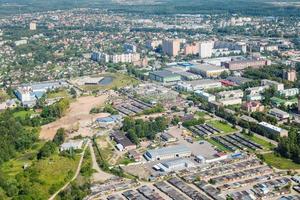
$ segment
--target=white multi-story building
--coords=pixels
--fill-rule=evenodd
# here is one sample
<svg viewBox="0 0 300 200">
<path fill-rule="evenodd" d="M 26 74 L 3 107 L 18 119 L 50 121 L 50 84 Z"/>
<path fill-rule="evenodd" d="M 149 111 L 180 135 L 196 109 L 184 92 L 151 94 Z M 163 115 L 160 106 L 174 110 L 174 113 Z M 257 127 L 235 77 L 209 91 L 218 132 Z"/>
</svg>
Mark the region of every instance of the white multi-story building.
<svg viewBox="0 0 300 200">
<path fill-rule="evenodd" d="M 238 89 L 240 90 L 235 90 L 225 91 L 219 92 L 217 95 L 218 98 L 222 99 L 237 98 L 242 98 L 244 94 L 242 90 Z"/>
<path fill-rule="evenodd" d="M 203 91 L 199 90 L 197 90 L 196 92 L 195 90 L 195 95 L 198 96 L 204 100 L 210 102 L 216 101 L 216 97 L 213 95 Z"/>
<path fill-rule="evenodd" d="M 222 86 L 221 82 L 215 80 L 207 79 L 201 79 L 203 80 L 198 80 L 182 82 L 178 82 L 175 87 L 176 87 L 176 89 L 184 91 L 189 91 L 204 90 L 209 89 L 222 87 Z"/>
<path fill-rule="evenodd" d="M 200 58 L 208 58 L 212 57 L 213 50 L 214 44 L 214 42 L 212 41 L 207 41 L 205 42 L 200 42 L 199 45 L 199 54 Z"/>
<path fill-rule="evenodd" d="M 180 50 L 180 40 L 178 39 L 175 39 L 171 40 L 164 40 L 162 44 L 162 49 L 164 53 L 170 56 L 174 56 L 174 57 L 178 55 Z"/>
<path fill-rule="evenodd" d="M 274 87 L 276 91 L 279 91 L 284 90 L 284 84 L 274 81 L 266 79 L 264 79 L 261 81 L 261 85 L 264 86 L 270 86 Z"/>
<path fill-rule="evenodd" d="M 299 94 L 299 89 L 297 88 L 289 88 L 291 89 L 287 89 L 279 91 L 278 94 L 285 97 L 285 98 L 295 96 Z"/>
<path fill-rule="evenodd" d="M 111 55 L 110 57 L 110 61 L 113 63 L 129 63 L 136 62 L 140 60 L 140 54 L 136 53 L 130 53 L 128 54 L 119 54 Z"/>
</svg>

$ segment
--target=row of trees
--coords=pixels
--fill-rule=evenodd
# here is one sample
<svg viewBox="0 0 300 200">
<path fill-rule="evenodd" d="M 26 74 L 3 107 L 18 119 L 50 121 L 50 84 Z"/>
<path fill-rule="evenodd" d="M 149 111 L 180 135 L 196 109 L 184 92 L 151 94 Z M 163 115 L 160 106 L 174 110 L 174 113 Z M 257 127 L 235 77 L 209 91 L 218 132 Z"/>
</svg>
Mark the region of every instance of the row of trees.
<svg viewBox="0 0 300 200">
<path fill-rule="evenodd" d="M 138 139 L 142 138 L 146 138 L 150 140 L 152 140 L 155 138 L 156 134 L 163 131 L 167 128 L 168 124 L 168 120 L 164 117 L 158 117 L 154 119 L 150 119 L 149 121 L 144 121 L 140 119 L 135 120 L 135 119 L 128 117 L 126 117 L 123 122 L 123 125 L 122 130 L 127 133 L 128 138 L 135 144 L 139 144 L 140 140 Z"/>
<path fill-rule="evenodd" d="M 288 137 L 285 137 L 279 138 L 279 144 L 278 142 L 277 152 L 282 156 L 286 158 L 292 159 L 295 162 L 299 164 L 300 164 L 300 134 L 299 134 L 297 129 L 294 128 L 289 131 Z"/>
</svg>

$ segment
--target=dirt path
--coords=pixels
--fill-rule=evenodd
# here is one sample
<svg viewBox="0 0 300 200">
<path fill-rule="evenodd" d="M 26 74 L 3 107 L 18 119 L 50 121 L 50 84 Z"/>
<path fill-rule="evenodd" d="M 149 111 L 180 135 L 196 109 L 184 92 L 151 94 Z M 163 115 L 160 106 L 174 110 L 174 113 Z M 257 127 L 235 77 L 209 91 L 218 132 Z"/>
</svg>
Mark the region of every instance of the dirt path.
<svg viewBox="0 0 300 200">
<path fill-rule="evenodd" d="M 79 126 L 78 128 L 84 132 L 86 131 L 86 127 L 94 120 L 98 117 L 107 116 L 107 114 L 103 113 L 93 115 L 89 114 L 90 110 L 94 107 L 99 105 L 103 105 L 107 99 L 108 95 L 103 95 L 96 97 L 92 96 L 82 97 L 78 98 L 76 102 L 72 103 L 71 103 L 69 111 L 67 112 L 65 116 L 49 124 L 42 126 L 41 132 L 40 135 L 40 139 L 43 139 L 48 140 L 53 139 L 54 136 L 57 130 L 57 129 L 62 128 L 69 129 L 75 126 Z M 83 135 L 88 133 L 82 133 Z"/>
<path fill-rule="evenodd" d="M 95 174 L 94 172 L 92 179 L 93 177 L 93 181 L 98 182 L 98 181 L 102 182 L 107 180 L 113 177 L 114 176 L 110 174 L 103 171 L 102 171 L 97 162 L 96 159 L 95 153 L 91 143 L 89 143 L 89 145 L 92 161 L 92 166 L 93 164 L 92 168 L 97 171 L 96 172 Z"/>
</svg>

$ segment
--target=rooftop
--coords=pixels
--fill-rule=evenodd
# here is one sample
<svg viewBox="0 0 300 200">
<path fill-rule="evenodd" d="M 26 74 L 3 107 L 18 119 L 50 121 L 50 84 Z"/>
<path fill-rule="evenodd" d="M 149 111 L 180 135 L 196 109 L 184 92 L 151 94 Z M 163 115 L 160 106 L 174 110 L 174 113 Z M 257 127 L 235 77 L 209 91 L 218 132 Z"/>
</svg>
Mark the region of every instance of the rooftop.
<svg viewBox="0 0 300 200">
<path fill-rule="evenodd" d="M 150 73 L 155 75 L 156 76 L 165 77 L 169 77 L 172 76 L 170 77 L 176 76 L 180 76 L 172 72 L 166 70 L 162 70 L 160 71 L 154 71 Z"/>
</svg>

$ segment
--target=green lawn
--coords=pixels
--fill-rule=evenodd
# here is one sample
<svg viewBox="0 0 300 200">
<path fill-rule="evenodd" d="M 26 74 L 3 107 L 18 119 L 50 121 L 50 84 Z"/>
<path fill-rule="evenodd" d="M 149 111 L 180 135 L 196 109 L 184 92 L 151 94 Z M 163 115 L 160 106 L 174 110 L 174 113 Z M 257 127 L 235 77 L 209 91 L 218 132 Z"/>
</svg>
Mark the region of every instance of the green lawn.
<svg viewBox="0 0 300 200">
<path fill-rule="evenodd" d="M 14 117 L 21 117 L 19 118 L 26 119 L 24 118 L 28 115 L 29 116 L 35 113 L 33 110 L 28 110 L 30 111 L 20 111 L 13 113 Z"/>
<path fill-rule="evenodd" d="M 279 169 L 300 169 L 300 164 L 297 164 L 292 161 L 293 160 L 288 159 L 278 156 L 273 153 L 269 153 L 271 154 L 264 154 L 262 155 L 263 159 L 267 164 Z"/>
<path fill-rule="evenodd" d="M 72 172 L 73 176 L 74 175 L 78 165 L 80 156 L 79 155 L 75 156 L 75 159 L 65 157 L 57 155 L 54 155 L 49 158 L 38 161 L 34 166 L 39 172 L 40 170 L 39 179 L 45 183 L 41 189 L 48 191 L 48 189 L 52 186 L 50 185 L 57 184 L 62 185 L 68 180 L 73 177 L 68 177 L 68 173 Z"/>
<path fill-rule="evenodd" d="M 204 118 L 207 114 L 205 112 L 197 111 L 196 114 L 198 116 L 201 118 Z"/>
<path fill-rule="evenodd" d="M 65 90 L 61 90 L 57 92 L 51 92 L 47 93 L 47 97 L 50 98 L 58 98 L 59 97 L 64 98 L 68 98 L 69 96 L 68 92 Z"/>
<path fill-rule="evenodd" d="M 97 90 L 103 90 L 107 89 L 120 88 L 131 85 L 135 85 L 139 83 L 140 82 L 136 79 L 125 74 L 119 73 L 107 73 L 103 76 L 109 76 L 113 77 L 113 81 L 111 84 L 104 86 L 97 85 L 95 86 L 82 86 L 82 89 L 90 91 Z"/>
<path fill-rule="evenodd" d="M 218 129 L 221 131 L 223 131 L 223 133 L 231 133 L 237 131 L 237 130 L 233 128 L 228 124 L 222 123 L 221 121 L 215 120 L 211 120 L 213 121 L 210 121 L 207 123 Z"/>
<path fill-rule="evenodd" d="M 254 135 L 255 136 L 251 136 L 244 134 L 243 135 L 244 137 L 260 145 L 265 149 L 267 150 L 271 150 L 275 148 L 275 147 L 276 146 L 271 143 L 263 139 L 259 138 Z"/>
<path fill-rule="evenodd" d="M 125 156 L 123 157 L 119 160 L 118 161 L 117 163 L 120 164 L 128 165 L 128 164 L 136 162 L 134 160 L 129 158 L 126 156 Z"/>
</svg>

